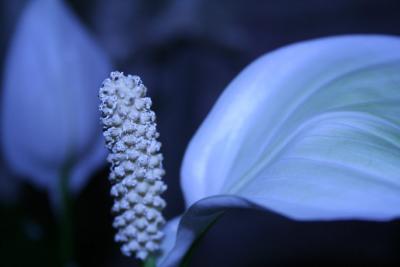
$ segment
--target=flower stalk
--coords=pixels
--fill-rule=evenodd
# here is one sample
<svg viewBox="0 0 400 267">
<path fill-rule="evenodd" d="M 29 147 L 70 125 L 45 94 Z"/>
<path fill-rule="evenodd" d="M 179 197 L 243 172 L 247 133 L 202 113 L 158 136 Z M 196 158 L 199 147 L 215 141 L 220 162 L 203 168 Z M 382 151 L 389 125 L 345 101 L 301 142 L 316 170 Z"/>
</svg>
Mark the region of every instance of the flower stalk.
<svg viewBox="0 0 400 267">
<path fill-rule="evenodd" d="M 157 141 L 159 135 L 156 129 L 155 114 L 150 108 L 152 103 L 150 98 L 146 97 L 146 88 L 142 83 L 139 77 L 130 75 L 126 76 L 120 72 L 112 72 L 109 78 L 105 80 L 99 92 L 99 96 L 101 101 L 100 108 L 102 115 L 101 119 L 104 127 L 104 136 L 109 153 L 108 160 L 111 164 L 109 180 L 112 184 L 111 194 L 115 199 L 112 210 L 116 215 L 113 225 L 117 230 L 114 241 L 122 243 L 121 250 L 124 255 L 129 256 L 135 253 L 137 258 L 144 260 L 159 249 L 163 234 L 160 229 L 166 223 L 161 213 L 167 203 L 159 196 L 166 190 L 166 186 L 161 179 L 164 174 L 162 163 L 163 158 L 160 152 L 161 143 Z"/>
<path fill-rule="evenodd" d="M 74 236 L 73 223 L 73 200 L 71 199 L 70 192 L 68 189 L 69 171 L 69 166 L 65 168 L 64 167 L 60 175 L 60 206 L 61 214 L 59 224 L 59 248 L 60 266 L 68 266 L 74 263 L 74 241 L 73 234 Z"/>
</svg>

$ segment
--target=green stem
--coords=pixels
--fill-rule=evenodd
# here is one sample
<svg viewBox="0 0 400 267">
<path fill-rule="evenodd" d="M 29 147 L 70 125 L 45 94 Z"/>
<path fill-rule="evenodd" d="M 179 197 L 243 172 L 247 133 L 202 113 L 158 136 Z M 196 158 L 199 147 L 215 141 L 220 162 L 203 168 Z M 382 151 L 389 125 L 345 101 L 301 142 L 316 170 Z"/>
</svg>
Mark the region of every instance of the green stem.
<svg viewBox="0 0 400 267">
<path fill-rule="evenodd" d="M 69 191 L 68 187 L 69 175 L 69 168 L 64 168 L 60 176 L 60 205 L 61 211 L 59 225 L 59 235 L 60 262 L 62 267 L 69 266 L 73 263 L 74 250 L 73 252 L 73 236 L 72 201 Z"/>
<path fill-rule="evenodd" d="M 145 267 L 156 267 L 156 261 L 154 256 L 152 255 L 151 255 L 143 262 L 142 266 Z"/>
</svg>

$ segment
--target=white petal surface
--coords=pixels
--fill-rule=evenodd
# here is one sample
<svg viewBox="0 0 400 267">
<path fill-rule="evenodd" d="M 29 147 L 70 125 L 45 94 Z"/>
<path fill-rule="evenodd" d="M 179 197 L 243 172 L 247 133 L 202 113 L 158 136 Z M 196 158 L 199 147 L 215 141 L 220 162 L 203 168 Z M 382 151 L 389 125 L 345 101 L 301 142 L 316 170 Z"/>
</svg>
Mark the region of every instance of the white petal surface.
<svg viewBox="0 0 400 267">
<path fill-rule="evenodd" d="M 165 235 L 161 243 L 160 251 L 161 253 L 162 254 L 157 257 L 157 263 L 159 264 L 165 261 L 168 256 L 169 256 L 168 252 L 172 250 L 175 244 L 178 228 L 181 218 L 182 217 L 178 216 L 168 221 L 165 225 L 162 231 L 163 231 L 164 235 Z M 184 254 L 185 249 L 183 249 L 182 252 Z M 196 235 L 192 236 L 195 238 Z"/>
<path fill-rule="evenodd" d="M 192 140 L 186 152 L 182 169 L 182 185 L 188 209 L 182 217 L 176 232 L 176 241 L 173 249 L 163 254 L 161 266 L 177 266 L 183 260 L 193 243 L 212 222 L 227 209 L 240 207 L 272 210 L 291 218 L 305 220 L 350 219 L 386 220 L 400 216 L 400 39 L 396 37 L 359 35 L 327 38 L 292 45 L 263 56 L 248 67 L 228 86 Z"/>
<path fill-rule="evenodd" d="M 400 104 L 400 41 L 398 37 L 360 35 L 328 38 L 296 44 L 265 55 L 246 68 L 226 89 L 191 142 L 185 156 L 182 171 L 182 185 L 188 205 L 204 197 L 219 194 L 235 194 L 290 217 L 301 219 L 329 219 L 342 218 L 389 219 L 400 215 Z"/>
<path fill-rule="evenodd" d="M 105 55 L 88 34 L 77 19 L 62 1 L 44 0 L 30 1 L 22 15 L 9 49 L 5 69 L 2 114 L 3 145 L 6 159 L 14 170 L 38 186 L 52 190 L 56 185 L 59 172 L 68 162 L 72 161 L 72 166 L 77 168 L 72 170 L 71 188 L 76 192 L 84 185 L 89 173 L 103 163 L 106 154 L 101 142 L 101 131 L 99 120 L 97 90 L 102 79 L 110 71 L 110 65 Z M 82 166 L 87 160 L 89 164 Z"/>
</svg>

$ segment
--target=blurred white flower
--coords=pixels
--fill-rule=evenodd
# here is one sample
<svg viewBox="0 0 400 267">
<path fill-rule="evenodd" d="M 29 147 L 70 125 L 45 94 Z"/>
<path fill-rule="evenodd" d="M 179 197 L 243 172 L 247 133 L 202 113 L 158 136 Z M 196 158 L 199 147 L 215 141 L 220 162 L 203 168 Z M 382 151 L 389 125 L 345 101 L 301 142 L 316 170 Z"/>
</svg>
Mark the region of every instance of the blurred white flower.
<svg viewBox="0 0 400 267">
<path fill-rule="evenodd" d="M 99 84 L 111 68 L 107 58 L 71 11 L 61 0 L 33 0 L 25 7 L 9 49 L 5 69 L 1 113 L 2 144 L 5 158 L 12 170 L 38 187 L 48 190 L 51 196 L 57 197 L 60 173 L 67 168 L 69 169 L 69 188 L 74 193 L 78 192 L 86 183 L 89 176 L 100 166 L 104 164 L 106 152 L 101 134 L 101 126 L 99 122 L 97 90 Z"/>
<path fill-rule="evenodd" d="M 247 207 L 272 210 L 293 219 L 306 220 L 362 219 L 371 220 L 389 220 L 400 216 L 400 37 L 369 35 L 353 35 L 315 40 L 288 46 L 261 57 L 244 70 L 226 89 L 190 143 L 185 155 L 181 175 L 181 183 L 188 209 L 183 215 L 178 226 L 178 219 L 168 223 L 165 229 L 167 236 L 164 243 L 164 254 L 159 260 L 161 266 L 176 266 L 199 235 L 228 208 Z"/>
</svg>

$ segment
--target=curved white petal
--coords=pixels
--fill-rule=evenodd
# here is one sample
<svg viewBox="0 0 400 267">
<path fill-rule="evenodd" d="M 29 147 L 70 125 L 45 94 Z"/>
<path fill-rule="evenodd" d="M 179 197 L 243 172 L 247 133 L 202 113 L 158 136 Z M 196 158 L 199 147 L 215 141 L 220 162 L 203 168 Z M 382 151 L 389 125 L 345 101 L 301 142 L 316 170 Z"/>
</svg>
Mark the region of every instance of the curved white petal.
<svg viewBox="0 0 400 267">
<path fill-rule="evenodd" d="M 182 169 L 182 186 L 188 206 L 199 199 L 216 194 L 235 194 L 291 217 L 301 219 L 327 219 L 344 218 L 389 219 L 400 215 L 400 100 L 400 39 L 396 37 L 355 35 L 320 39 L 292 45 L 263 56 L 248 67 L 228 86 L 192 140 L 186 152 Z"/>
<path fill-rule="evenodd" d="M 178 216 L 168 221 L 162 230 L 165 236 L 164 237 L 161 243 L 160 251 L 161 253 L 162 254 L 157 257 L 157 264 L 160 264 L 165 261 L 169 254 L 168 252 L 172 251 L 175 245 L 176 241 L 176 237 L 180 221 L 181 221 L 181 216 Z"/>
<path fill-rule="evenodd" d="M 36 185 L 52 190 L 61 169 L 70 163 L 79 169 L 72 172 L 85 174 L 74 180 L 72 186 L 77 191 L 83 183 L 84 176 L 88 176 L 89 170 L 82 171 L 82 166 L 76 163 L 83 159 L 92 159 L 89 165 L 93 169 L 104 162 L 105 151 L 97 141 L 102 137 L 99 121 L 97 89 L 102 79 L 110 70 L 110 65 L 105 55 L 88 34 L 77 19 L 62 1 L 44 0 L 34 0 L 29 3 L 22 15 L 9 49 L 5 67 L 4 86 L 2 104 L 2 117 L 3 145 L 6 159 L 14 171 L 27 178 Z"/>
<path fill-rule="evenodd" d="M 203 199 L 195 203 L 180 217 L 179 221 L 175 219 L 167 224 L 166 229 L 166 240 L 164 240 L 162 246 L 163 252 L 162 256 L 158 259 L 159 267 L 172 267 L 179 266 L 193 244 L 202 234 L 206 233 L 207 229 L 226 211 L 233 208 L 251 208 L 256 209 L 262 208 L 240 197 L 224 195 L 220 195 Z M 172 241 L 176 241 L 173 244 Z"/>
</svg>

